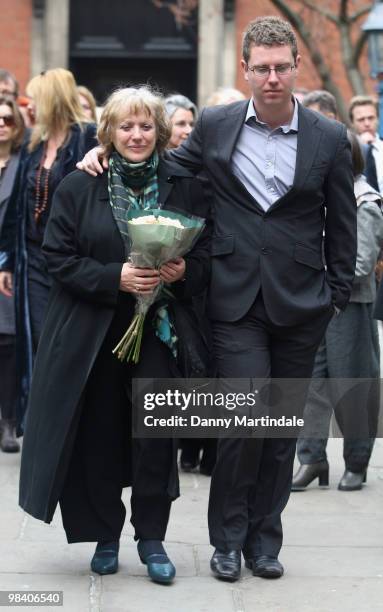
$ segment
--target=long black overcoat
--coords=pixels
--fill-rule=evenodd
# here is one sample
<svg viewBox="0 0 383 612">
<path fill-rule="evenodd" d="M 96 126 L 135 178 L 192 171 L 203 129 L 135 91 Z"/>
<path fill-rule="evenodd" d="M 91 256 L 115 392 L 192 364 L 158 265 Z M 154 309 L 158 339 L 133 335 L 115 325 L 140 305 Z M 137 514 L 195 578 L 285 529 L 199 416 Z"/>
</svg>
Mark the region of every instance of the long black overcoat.
<svg viewBox="0 0 383 612">
<path fill-rule="evenodd" d="M 106 173 L 94 179 L 85 173 L 76 171 L 64 179 L 55 193 L 51 216 L 47 227 L 43 249 L 46 256 L 49 271 L 54 279 L 45 322 L 37 354 L 27 415 L 21 466 L 19 502 L 22 508 L 31 515 L 46 522 L 51 522 L 61 492 L 81 411 L 81 399 L 90 372 L 113 317 L 118 298 L 121 268 L 125 259 L 123 243 L 109 204 Z M 206 218 L 208 214 L 199 181 L 178 164 L 161 160 L 158 171 L 160 203 L 164 208 L 174 208 Z M 179 298 L 188 300 L 203 291 L 208 282 L 210 267 L 210 229 L 208 225 L 191 252 L 185 257 L 186 265 L 185 281 L 173 284 Z"/>
</svg>

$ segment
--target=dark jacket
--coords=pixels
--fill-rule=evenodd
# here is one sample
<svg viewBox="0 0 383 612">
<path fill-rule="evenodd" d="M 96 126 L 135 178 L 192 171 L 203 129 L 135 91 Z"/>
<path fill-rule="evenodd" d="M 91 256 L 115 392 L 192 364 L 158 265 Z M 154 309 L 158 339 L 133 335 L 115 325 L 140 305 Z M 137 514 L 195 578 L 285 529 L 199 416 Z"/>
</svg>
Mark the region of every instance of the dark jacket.
<svg viewBox="0 0 383 612">
<path fill-rule="evenodd" d="M 269 316 L 276 325 L 295 326 L 328 311 L 332 304 L 343 310 L 349 299 L 355 269 L 356 249 L 356 212 L 350 150 L 345 127 L 299 105 L 296 168 L 292 188 L 265 212 L 234 174 L 231 165 L 231 157 L 246 116 L 248 100 L 232 104 L 204 109 L 187 141 L 168 155 L 195 173 L 205 170 L 214 192 L 214 231 L 212 239 L 212 268 L 208 307 L 211 318 L 230 322 L 237 321 L 247 313 L 260 289 Z M 324 250 L 326 271 L 322 255 Z"/>
<path fill-rule="evenodd" d="M 17 420 L 21 425 L 26 408 L 32 372 L 33 362 L 32 344 L 28 303 L 27 280 L 27 255 L 26 242 L 27 200 L 26 179 L 30 165 L 41 159 L 43 143 L 38 146 L 33 152 L 29 154 L 26 143 L 22 147 L 19 166 L 8 208 L 5 216 L 2 233 L 0 239 L 0 270 L 10 271 L 14 273 L 14 290 L 16 325 L 16 344 L 18 379 L 18 393 Z M 82 132 L 77 124 L 71 128 L 71 134 L 62 159 L 62 164 L 58 172 L 62 178 L 75 169 L 77 161 L 81 160 L 86 152 L 97 144 L 96 137 L 96 126 L 92 124 L 86 124 Z"/>
<path fill-rule="evenodd" d="M 0 183 L 0 236 L 1 236 L 3 224 L 17 173 L 20 157 L 20 151 L 12 154 L 7 167 Z M 4 334 L 15 335 L 14 299 L 13 295 L 11 298 L 0 294 L 0 334 Z M 1 264 L 1 254 L 0 256 L 0 266 Z"/>
<path fill-rule="evenodd" d="M 20 505 L 36 518 L 50 522 L 60 495 L 80 413 L 80 401 L 90 372 L 112 320 L 118 301 L 121 269 L 125 259 L 123 242 L 112 213 L 107 188 L 107 174 L 94 178 L 82 172 L 76 172 L 63 180 L 56 192 L 43 247 L 49 270 L 54 280 L 44 327 L 37 354 L 25 429 L 20 480 Z M 174 208 L 206 218 L 207 214 L 199 182 L 188 171 L 174 163 L 160 161 L 158 174 L 160 201 L 165 208 Z M 210 270 L 210 231 L 208 226 L 191 252 L 185 257 L 186 265 L 185 281 L 174 283 L 178 296 L 186 300 L 201 292 L 207 284 Z"/>
</svg>

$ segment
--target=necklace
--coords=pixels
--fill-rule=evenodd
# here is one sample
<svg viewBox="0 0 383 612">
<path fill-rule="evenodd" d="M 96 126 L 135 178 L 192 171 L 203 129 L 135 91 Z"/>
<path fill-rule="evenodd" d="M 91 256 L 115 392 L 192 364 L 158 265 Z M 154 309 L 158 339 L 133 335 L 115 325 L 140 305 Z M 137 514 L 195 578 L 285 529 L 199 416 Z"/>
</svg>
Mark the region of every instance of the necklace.
<svg viewBox="0 0 383 612">
<path fill-rule="evenodd" d="M 36 194 L 35 198 L 34 217 L 36 225 L 37 225 L 39 221 L 42 214 L 46 209 L 48 201 L 48 192 L 50 169 L 44 168 L 44 163 L 46 158 L 47 150 L 47 142 L 44 147 L 43 152 L 36 175 L 36 188 L 35 190 Z M 44 176 L 43 191 L 41 199 L 41 181 L 43 170 L 45 170 Z"/>
</svg>

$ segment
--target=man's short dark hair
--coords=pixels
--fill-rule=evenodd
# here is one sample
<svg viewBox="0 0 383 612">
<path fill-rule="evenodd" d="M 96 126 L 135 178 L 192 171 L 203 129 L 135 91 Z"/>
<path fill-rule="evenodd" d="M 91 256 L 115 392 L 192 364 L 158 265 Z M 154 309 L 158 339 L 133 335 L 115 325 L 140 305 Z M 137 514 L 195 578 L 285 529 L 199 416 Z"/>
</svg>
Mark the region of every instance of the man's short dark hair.
<svg viewBox="0 0 383 612">
<path fill-rule="evenodd" d="M 369 105 L 374 107 L 378 116 L 379 111 L 377 102 L 375 98 L 371 96 L 363 95 L 359 95 L 353 97 L 350 101 L 348 112 L 349 112 L 349 116 L 351 123 L 353 120 L 353 111 L 355 107 L 360 106 L 365 106 Z"/>
<path fill-rule="evenodd" d="M 3 69 L 0 68 L 0 82 L 3 82 L 12 81 L 14 85 L 14 90 L 15 98 L 18 96 L 19 92 L 19 86 L 18 82 L 13 74 L 7 70 Z"/>
<path fill-rule="evenodd" d="M 338 113 L 337 108 L 337 103 L 335 97 L 329 92 L 325 90 L 315 90 L 310 92 L 303 98 L 302 103 L 303 106 L 308 107 L 315 105 L 318 105 L 320 112 L 325 113 L 331 113 L 336 117 Z"/>
<path fill-rule="evenodd" d="M 297 41 L 295 34 L 289 22 L 275 16 L 267 16 L 257 18 L 249 23 L 243 37 L 242 55 L 245 62 L 248 63 L 250 56 L 250 52 L 252 45 L 269 47 L 287 45 L 291 47 L 293 57 L 295 62 L 298 54 Z"/>
</svg>

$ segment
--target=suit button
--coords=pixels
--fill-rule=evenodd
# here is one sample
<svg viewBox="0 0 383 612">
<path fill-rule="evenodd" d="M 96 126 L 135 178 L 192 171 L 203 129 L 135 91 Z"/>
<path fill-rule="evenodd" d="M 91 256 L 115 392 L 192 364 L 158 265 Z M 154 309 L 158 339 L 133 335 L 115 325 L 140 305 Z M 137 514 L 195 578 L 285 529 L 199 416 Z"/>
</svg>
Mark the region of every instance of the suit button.
<svg viewBox="0 0 383 612">
<path fill-rule="evenodd" d="M 268 254 L 268 249 L 264 247 L 261 249 L 262 254 L 263 253 L 264 254 Z"/>
</svg>

